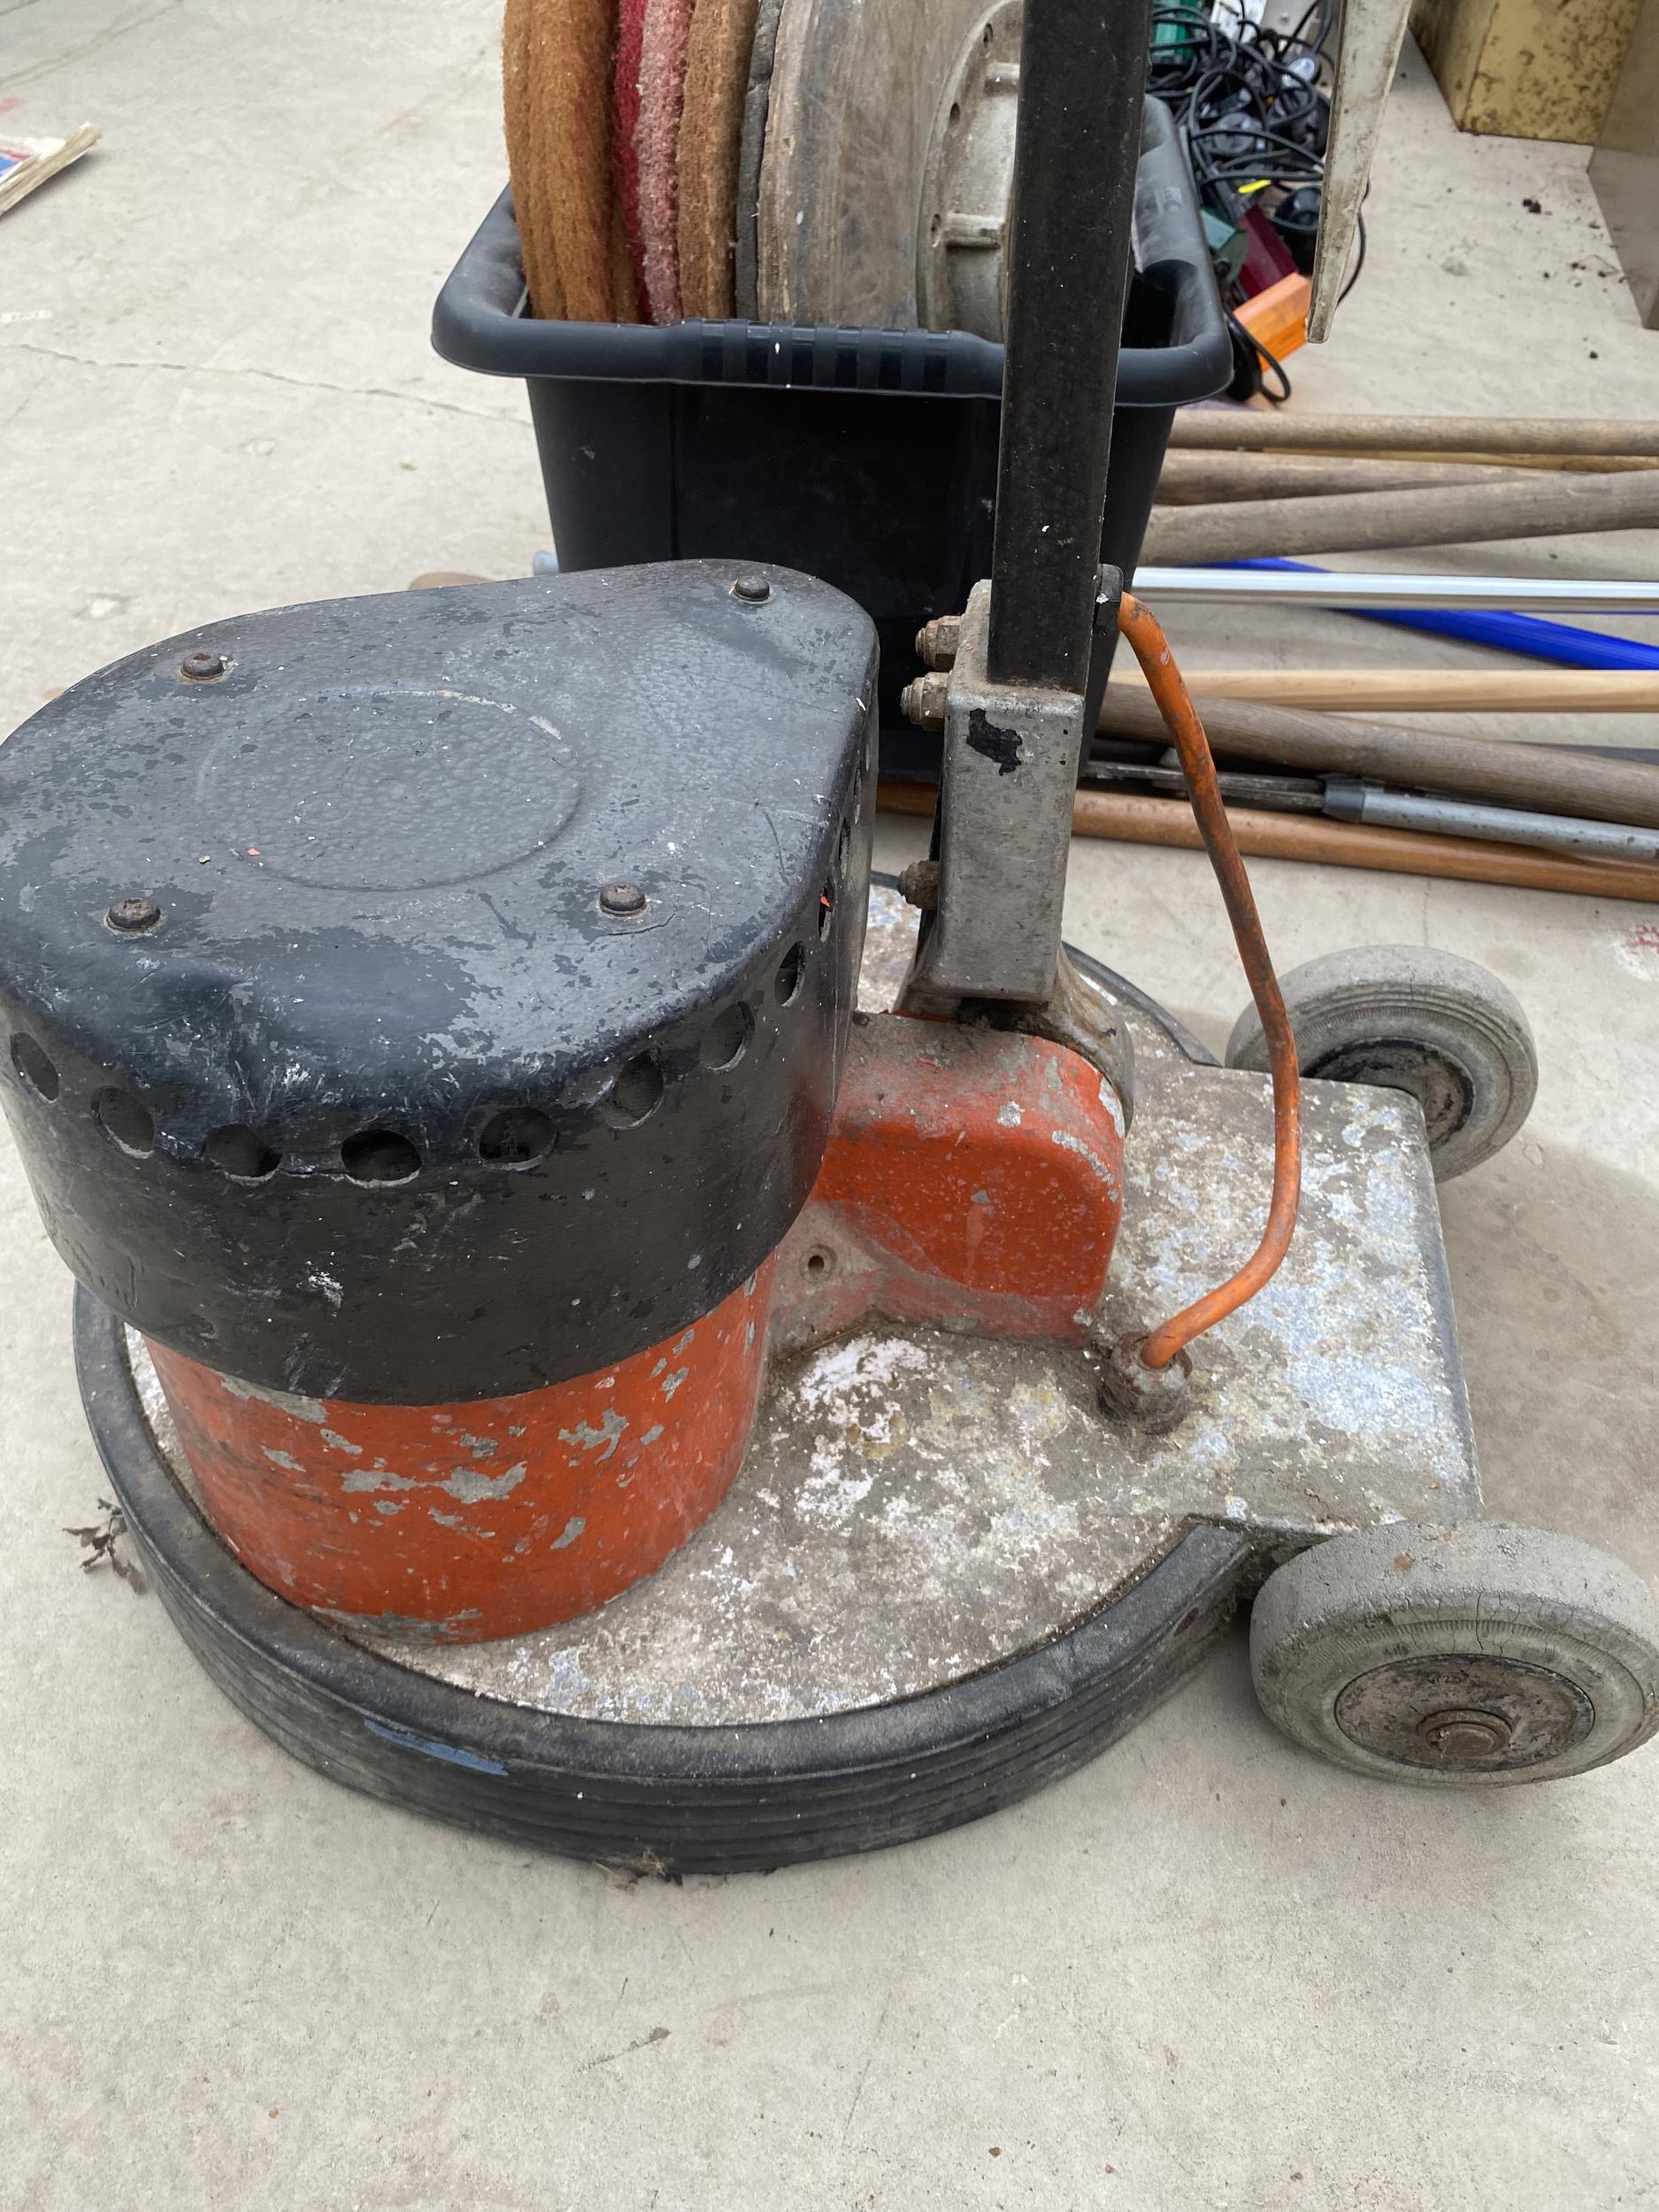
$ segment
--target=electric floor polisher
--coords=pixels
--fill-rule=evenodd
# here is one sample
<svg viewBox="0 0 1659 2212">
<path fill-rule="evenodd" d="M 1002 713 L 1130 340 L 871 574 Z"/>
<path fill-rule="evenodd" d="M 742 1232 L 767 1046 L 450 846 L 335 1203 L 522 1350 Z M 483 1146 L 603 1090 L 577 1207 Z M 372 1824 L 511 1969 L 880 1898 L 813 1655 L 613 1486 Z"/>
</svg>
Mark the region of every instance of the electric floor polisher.
<svg viewBox="0 0 1659 2212">
<path fill-rule="evenodd" d="M 0 1071 L 7 1110 L 52 1241 L 76 1277 L 79 1371 L 96 1445 L 166 1607 L 215 1681 L 277 1742 L 332 1776 L 403 1804 L 582 1857 L 664 1872 L 759 1868 L 899 1841 L 987 1813 L 1077 1768 L 1163 1697 L 1253 1595 L 1252 1663 L 1265 1709 L 1296 1740 L 1359 1772 L 1446 1787 L 1565 1777 L 1630 1751 L 1659 1725 L 1659 1612 L 1639 1577 L 1581 1544 L 1483 1522 L 1433 1187 L 1517 1126 L 1533 1080 L 1524 1020 L 1498 985 L 1447 956 L 1352 956 L 1278 987 L 1195 717 L 1154 618 L 1097 559 L 1140 109 L 1144 14 L 1071 0 L 1026 0 L 995 563 L 958 620 L 927 641 L 945 689 L 943 778 L 931 859 L 872 891 L 874 631 L 850 599 L 792 570 L 701 561 L 302 606 L 212 625 L 115 664 L 58 697 L 0 749 Z M 1143 994 L 1060 941 L 1071 798 L 1113 634 L 1137 653 L 1179 749 L 1254 995 L 1235 1067 L 1220 1068 Z"/>
</svg>

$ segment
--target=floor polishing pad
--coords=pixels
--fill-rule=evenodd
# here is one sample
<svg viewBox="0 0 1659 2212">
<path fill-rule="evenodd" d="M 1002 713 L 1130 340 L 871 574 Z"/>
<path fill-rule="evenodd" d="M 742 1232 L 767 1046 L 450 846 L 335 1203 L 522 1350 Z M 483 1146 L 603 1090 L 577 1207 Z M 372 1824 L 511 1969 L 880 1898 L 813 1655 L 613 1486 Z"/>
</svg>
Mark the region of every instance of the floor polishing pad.
<svg viewBox="0 0 1659 2212">
<path fill-rule="evenodd" d="M 610 134 L 611 74 L 618 27 L 614 0 L 530 0 L 527 84 L 533 221 L 540 218 L 554 264 L 565 316 L 572 320 L 606 321 L 613 319 L 615 255 Z"/>
<path fill-rule="evenodd" d="M 636 293 L 644 299 L 644 257 L 640 211 L 637 137 L 640 111 L 640 75 L 649 0 L 618 0 L 618 20 L 612 94 L 612 168 L 616 198 L 631 263 Z"/>
<path fill-rule="evenodd" d="M 543 211 L 539 207 L 532 137 L 529 89 L 529 42 L 534 0 L 507 0 L 503 24 L 503 119 L 513 203 L 519 234 L 521 258 L 532 315 L 552 319 L 563 319 L 565 309 Z"/>
<path fill-rule="evenodd" d="M 649 320 L 659 324 L 679 321 L 681 316 L 679 273 L 677 152 L 681 118 L 692 0 L 647 0 L 639 84 L 639 117 L 635 133 L 645 311 Z"/>
<path fill-rule="evenodd" d="M 678 255 L 681 311 L 687 318 L 726 319 L 734 313 L 734 264 L 739 157 L 750 55 L 754 41 L 757 0 L 695 0 L 688 35 L 682 111 L 677 150 Z"/>
</svg>

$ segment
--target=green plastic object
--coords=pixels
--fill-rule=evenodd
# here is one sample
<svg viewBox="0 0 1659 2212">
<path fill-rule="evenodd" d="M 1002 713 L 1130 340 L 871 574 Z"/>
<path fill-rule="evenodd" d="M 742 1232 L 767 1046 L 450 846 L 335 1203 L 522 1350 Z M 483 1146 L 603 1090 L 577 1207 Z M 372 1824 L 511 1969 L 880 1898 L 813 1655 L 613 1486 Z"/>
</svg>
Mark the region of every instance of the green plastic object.
<svg viewBox="0 0 1659 2212">
<path fill-rule="evenodd" d="M 1204 236 L 1212 257 L 1225 264 L 1230 276 L 1235 278 L 1239 275 L 1249 242 L 1248 234 L 1240 227 L 1233 226 L 1205 206 L 1200 211 Z"/>
</svg>

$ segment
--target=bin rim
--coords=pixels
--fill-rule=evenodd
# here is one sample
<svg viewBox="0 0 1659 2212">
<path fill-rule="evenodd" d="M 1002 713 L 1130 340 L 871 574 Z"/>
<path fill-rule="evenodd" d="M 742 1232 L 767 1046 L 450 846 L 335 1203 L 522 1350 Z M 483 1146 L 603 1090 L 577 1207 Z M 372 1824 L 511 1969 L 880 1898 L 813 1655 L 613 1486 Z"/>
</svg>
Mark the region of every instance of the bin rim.
<svg viewBox="0 0 1659 2212">
<path fill-rule="evenodd" d="M 1001 398 L 1003 348 L 971 334 L 695 320 L 661 326 L 549 321 L 526 316 L 518 232 L 509 188 L 503 189 L 446 280 L 434 304 L 431 342 L 442 358 L 483 373 L 559 381 L 620 381 L 826 390 L 901 396 Z M 1119 356 L 1116 405 L 1167 409 L 1213 396 L 1227 386 L 1233 373 L 1232 349 L 1188 167 L 1166 108 L 1148 97 L 1133 223 L 1137 273 L 1171 299 L 1171 340 L 1163 347 L 1124 347 Z"/>
</svg>

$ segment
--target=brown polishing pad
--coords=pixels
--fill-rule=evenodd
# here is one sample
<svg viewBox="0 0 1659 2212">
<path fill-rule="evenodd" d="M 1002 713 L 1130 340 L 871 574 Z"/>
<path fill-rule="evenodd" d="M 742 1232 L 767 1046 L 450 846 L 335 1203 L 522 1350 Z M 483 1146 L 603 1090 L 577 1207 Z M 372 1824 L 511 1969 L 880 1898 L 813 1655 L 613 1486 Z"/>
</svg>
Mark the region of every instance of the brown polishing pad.
<svg viewBox="0 0 1659 2212">
<path fill-rule="evenodd" d="M 528 45 L 533 0 L 507 0 L 503 24 L 503 119 L 513 204 L 520 237 L 520 255 L 532 315 L 556 319 L 563 318 L 564 307 L 545 224 L 537 207 L 531 137 L 528 71 Z"/>
<path fill-rule="evenodd" d="M 566 315 L 572 320 L 603 321 L 612 319 L 614 259 L 610 131 L 611 64 L 617 28 L 615 0 L 531 0 L 528 47 L 528 96 L 533 213 L 542 220 Z"/>
<path fill-rule="evenodd" d="M 640 79 L 640 113 L 635 134 L 646 312 L 649 321 L 660 324 L 680 320 L 676 157 L 680 122 L 692 0 L 647 0 Z"/>
<path fill-rule="evenodd" d="M 695 0 L 687 42 L 683 105 L 677 153 L 679 272 L 681 311 L 687 318 L 727 319 L 733 313 L 738 162 L 750 53 L 754 40 L 757 0 Z"/>
</svg>

